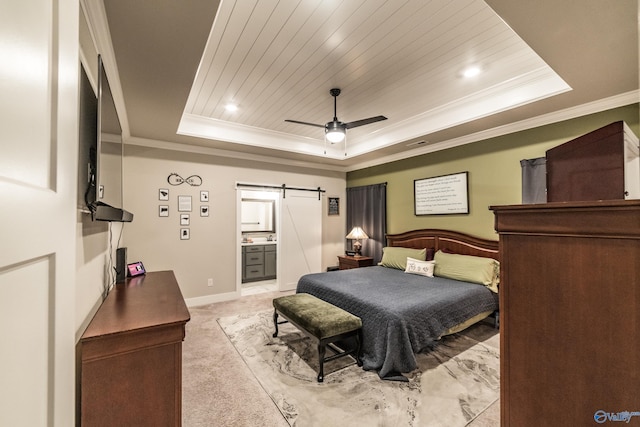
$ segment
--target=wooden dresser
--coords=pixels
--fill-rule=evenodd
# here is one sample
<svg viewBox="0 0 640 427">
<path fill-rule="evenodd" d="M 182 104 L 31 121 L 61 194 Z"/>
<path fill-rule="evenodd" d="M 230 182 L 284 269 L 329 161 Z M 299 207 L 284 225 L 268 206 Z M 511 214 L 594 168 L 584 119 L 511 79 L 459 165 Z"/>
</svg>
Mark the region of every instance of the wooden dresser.
<svg viewBox="0 0 640 427">
<path fill-rule="evenodd" d="M 81 338 L 79 347 L 80 367 L 80 426 L 181 426 L 181 394 L 182 342 L 185 336 L 185 324 L 191 319 L 173 271 L 161 271 L 127 279 L 113 288 L 98 310 Z"/>
<path fill-rule="evenodd" d="M 494 206 L 495 225 L 498 232 L 501 257 L 500 307 L 501 311 L 501 425 L 518 427 L 533 426 L 575 426 L 598 425 L 596 418 L 624 412 L 640 411 L 638 396 L 640 389 L 640 200 L 554 203 L 534 205 Z M 633 418 L 632 423 L 640 423 L 639 416 Z"/>
</svg>

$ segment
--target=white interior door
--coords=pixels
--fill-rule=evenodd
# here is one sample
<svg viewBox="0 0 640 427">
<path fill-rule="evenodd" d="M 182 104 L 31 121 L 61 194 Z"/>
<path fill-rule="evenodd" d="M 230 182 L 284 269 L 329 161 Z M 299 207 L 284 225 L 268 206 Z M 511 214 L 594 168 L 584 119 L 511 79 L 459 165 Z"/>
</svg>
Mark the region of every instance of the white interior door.
<svg viewBox="0 0 640 427">
<path fill-rule="evenodd" d="M 292 190 L 287 190 L 282 194 L 280 215 L 281 223 L 279 238 L 280 253 L 278 257 L 278 277 L 279 289 L 282 291 L 295 289 L 299 278 L 304 274 L 321 272 L 322 242 L 322 204 L 317 192 Z"/>
<path fill-rule="evenodd" d="M 78 30 L 79 2 L 72 0 L 3 1 L 0 16 L 0 153 L 0 323 L 2 342 L 0 349 L 0 426 L 74 426 L 75 288 L 76 197 L 78 129 Z"/>
</svg>

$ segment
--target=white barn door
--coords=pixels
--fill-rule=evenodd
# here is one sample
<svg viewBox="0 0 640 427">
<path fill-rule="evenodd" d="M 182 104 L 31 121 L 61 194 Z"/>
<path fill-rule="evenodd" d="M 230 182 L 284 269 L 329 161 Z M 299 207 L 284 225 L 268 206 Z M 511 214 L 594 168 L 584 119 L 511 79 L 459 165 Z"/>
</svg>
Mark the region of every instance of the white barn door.
<svg viewBox="0 0 640 427">
<path fill-rule="evenodd" d="M 317 192 L 293 190 L 288 189 L 282 193 L 280 217 L 281 221 L 280 233 L 278 233 L 280 252 L 278 259 L 278 281 L 280 291 L 292 290 L 296 288 L 298 280 L 303 274 L 321 272 L 322 240 L 322 204 Z"/>
<path fill-rule="evenodd" d="M 78 30 L 79 2 L 75 0 L 33 0 L 29 1 L 3 1 L 0 16 L 0 179 L 0 347 L 0 426 L 74 426 L 75 290 L 76 196 L 78 131 Z"/>
</svg>

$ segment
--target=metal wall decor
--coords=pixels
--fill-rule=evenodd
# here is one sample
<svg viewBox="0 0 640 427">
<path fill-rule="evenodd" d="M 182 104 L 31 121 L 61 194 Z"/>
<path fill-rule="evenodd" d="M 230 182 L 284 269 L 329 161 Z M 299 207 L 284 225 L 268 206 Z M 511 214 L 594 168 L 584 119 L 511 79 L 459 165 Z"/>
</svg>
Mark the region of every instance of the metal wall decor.
<svg viewBox="0 0 640 427">
<path fill-rule="evenodd" d="M 179 174 L 175 173 L 171 173 L 167 179 L 168 183 L 174 186 L 180 185 L 186 183 L 191 186 L 200 186 L 203 182 L 202 178 L 198 175 L 192 175 L 186 178 L 182 178 Z"/>
</svg>

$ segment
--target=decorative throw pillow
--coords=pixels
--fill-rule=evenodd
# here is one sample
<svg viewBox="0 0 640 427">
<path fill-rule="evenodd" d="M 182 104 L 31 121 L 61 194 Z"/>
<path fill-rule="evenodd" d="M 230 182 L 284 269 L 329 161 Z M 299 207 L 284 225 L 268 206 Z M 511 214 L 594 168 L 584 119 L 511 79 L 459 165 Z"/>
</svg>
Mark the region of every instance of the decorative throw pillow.
<svg viewBox="0 0 640 427">
<path fill-rule="evenodd" d="M 415 249 L 400 247 L 384 247 L 382 259 L 379 265 L 386 267 L 404 270 L 406 269 L 406 262 L 408 257 L 423 261 L 426 259 L 426 249 Z"/>
<path fill-rule="evenodd" d="M 433 275 L 447 278 L 474 283 L 482 284 L 494 292 L 498 294 L 499 277 L 500 273 L 499 262 L 491 258 L 454 254 L 449 254 L 442 251 L 437 251 L 434 257 L 436 263 Z"/>
<path fill-rule="evenodd" d="M 429 277 L 433 277 L 434 273 L 435 261 L 423 261 L 408 257 L 406 261 L 406 267 L 405 272 L 408 273 L 426 276 Z"/>
</svg>

